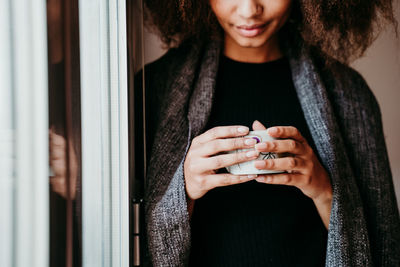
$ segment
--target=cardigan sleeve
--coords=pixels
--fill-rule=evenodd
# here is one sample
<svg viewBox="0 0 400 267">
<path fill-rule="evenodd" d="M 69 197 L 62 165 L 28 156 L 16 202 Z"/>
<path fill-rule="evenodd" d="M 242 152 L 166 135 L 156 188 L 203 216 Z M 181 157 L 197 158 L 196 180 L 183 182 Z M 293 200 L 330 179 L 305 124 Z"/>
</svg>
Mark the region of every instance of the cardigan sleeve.
<svg viewBox="0 0 400 267">
<path fill-rule="evenodd" d="M 370 243 L 371 255 L 375 266 L 400 266 L 400 221 L 389 160 L 386 145 L 383 128 L 380 108 L 376 98 L 362 76 L 356 71 L 348 68 L 345 78 L 344 86 L 339 86 L 343 91 L 331 92 L 335 100 L 335 111 L 341 119 L 339 123 L 353 169 L 358 187 L 361 195 Z"/>
</svg>

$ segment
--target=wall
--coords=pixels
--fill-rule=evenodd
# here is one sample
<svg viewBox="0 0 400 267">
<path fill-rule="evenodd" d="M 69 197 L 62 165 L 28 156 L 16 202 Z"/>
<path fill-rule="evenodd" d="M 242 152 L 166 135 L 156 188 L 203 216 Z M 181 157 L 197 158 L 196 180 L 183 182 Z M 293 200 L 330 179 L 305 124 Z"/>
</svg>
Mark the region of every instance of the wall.
<svg viewBox="0 0 400 267">
<path fill-rule="evenodd" d="M 400 106 L 398 102 L 400 99 L 400 36 L 397 40 L 392 26 L 383 31 L 368 50 L 365 56 L 354 62 L 352 66 L 361 73 L 374 93 L 380 105 L 382 116 L 385 138 L 390 160 L 394 183 L 397 196 L 397 201 L 400 208 L 400 115 Z M 396 18 L 400 23 L 400 1 L 396 1 L 395 7 L 396 11 Z"/>
</svg>

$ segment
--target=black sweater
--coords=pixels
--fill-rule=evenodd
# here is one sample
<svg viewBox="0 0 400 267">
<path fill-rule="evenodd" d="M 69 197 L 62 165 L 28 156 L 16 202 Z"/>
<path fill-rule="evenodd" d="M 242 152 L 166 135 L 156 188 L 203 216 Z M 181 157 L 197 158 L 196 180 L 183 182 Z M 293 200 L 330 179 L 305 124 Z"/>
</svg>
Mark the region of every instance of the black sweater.
<svg viewBox="0 0 400 267">
<path fill-rule="evenodd" d="M 327 232 L 312 200 L 295 187 L 282 185 L 270 185 L 251 181 L 243 184 L 214 188 L 200 199 L 196 200 L 191 220 L 192 242 L 190 261 L 190 266 L 324 266 L 327 240 Z M 217 126 L 230 125 L 244 125 L 250 128 L 254 120 L 258 120 L 267 127 L 281 125 L 289 125 L 297 127 L 315 151 L 314 145 L 292 82 L 289 63 L 285 57 L 265 63 L 245 63 L 232 60 L 222 55 L 220 61 L 216 91 L 213 107 L 207 129 Z M 219 172 L 227 172 L 224 168 Z"/>
</svg>

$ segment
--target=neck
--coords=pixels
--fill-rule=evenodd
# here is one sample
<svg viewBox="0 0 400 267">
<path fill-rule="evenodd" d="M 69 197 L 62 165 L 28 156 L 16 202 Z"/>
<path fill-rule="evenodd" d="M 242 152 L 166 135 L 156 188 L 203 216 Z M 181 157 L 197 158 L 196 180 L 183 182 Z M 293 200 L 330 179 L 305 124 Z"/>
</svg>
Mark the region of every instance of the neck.
<svg viewBox="0 0 400 267">
<path fill-rule="evenodd" d="M 224 55 L 234 60 L 242 62 L 255 63 L 261 63 L 275 60 L 281 58 L 283 54 L 279 46 L 278 37 L 275 35 L 263 45 L 259 47 L 245 47 L 241 46 L 234 41 L 229 35 L 225 34 L 224 51 Z"/>
</svg>

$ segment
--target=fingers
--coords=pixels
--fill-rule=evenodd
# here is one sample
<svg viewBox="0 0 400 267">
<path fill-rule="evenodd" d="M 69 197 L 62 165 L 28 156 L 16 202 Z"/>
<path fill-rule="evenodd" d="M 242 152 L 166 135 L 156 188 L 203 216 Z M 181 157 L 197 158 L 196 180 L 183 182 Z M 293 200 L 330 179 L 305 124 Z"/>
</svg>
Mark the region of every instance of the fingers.
<svg viewBox="0 0 400 267">
<path fill-rule="evenodd" d="M 202 156 L 209 156 L 214 155 L 220 152 L 226 151 L 230 151 L 238 149 L 248 149 L 254 147 L 257 141 L 255 139 L 251 138 L 230 138 L 228 139 L 219 139 L 213 140 L 207 143 L 197 147 L 197 150 L 195 147 L 195 153 L 196 153 Z"/>
<path fill-rule="evenodd" d="M 221 168 L 233 165 L 239 163 L 247 161 L 256 159 L 259 155 L 257 151 L 252 150 L 250 151 L 240 152 L 228 154 L 224 154 L 211 157 L 204 158 L 200 157 L 196 157 L 192 159 L 192 155 L 186 158 L 185 162 L 187 171 L 191 173 L 198 173 L 196 174 L 204 173 L 208 173 Z"/>
<path fill-rule="evenodd" d="M 249 128 L 244 126 L 237 125 L 235 126 L 225 126 L 215 127 L 198 136 L 193 139 L 185 160 L 184 167 L 184 172 L 186 184 L 186 192 L 191 199 L 196 199 L 201 197 L 212 188 L 245 182 L 249 180 L 254 179 L 253 176 L 245 176 L 235 175 L 227 173 L 215 174 L 215 170 L 219 169 L 240 163 L 257 159 L 260 152 L 286 152 L 299 156 L 295 157 L 258 161 L 256 167 L 259 169 L 284 170 L 295 170 L 296 174 L 284 174 L 287 175 L 298 175 L 297 170 L 304 169 L 305 161 L 299 155 L 307 152 L 307 146 L 302 144 L 305 140 L 296 128 L 291 126 L 287 127 L 281 126 L 269 128 L 271 137 L 282 138 L 289 138 L 289 140 L 275 140 L 271 142 L 267 142 L 256 145 L 256 140 L 242 137 L 249 133 Z M 218 154 L 221 152 L 252 148 L 256 146 L 256 150 L 251 150 L 234 153 L 224 154 Z M 262 130 L 266 127 L 256 120 L 253 124 L 253 130 Z M 274 128 L 278 128 L 276 133 L 272 132 Z"/>
<path fill-rule="evenodd" d="M 54 173 L 54 177 L 65 177 L 66 173 L 66 142 L 64 138 L 60 135 L 55 134 L 53 130 L 51 129 L 50 128 L 49 135 L 49 163 Z"/>
<path fill-rule="evenodd" d="M 301 134 L 296 127 L 290 126 L 275 126 L 267 129 L 267 133 L 273 137 L 280 138 L 291 138 L 296 140 L 300 142 L 304 142 L 306 141 L 304 137 Z"/>
<path fill-rule="evenodd" d="M 58 146 L 64 147 L 66 146 L 66 142 L 64 137 L 60 135 L 53 133 L 55 132 L 50 131 L 49 133 L 50 143 L 50 147 L 60 147 Z"/>
<path fill-rule="evenodd" d="M 50 179 L 50 183 L 52 187 L 52 191 L 53 191 L 59 194 L 65 198 L 66 198 L 66 179 L 63 177 L 54 177 Z"/>
<path fill-rule="evenodd" d="M 216 139 L 222 138 L 237 137 L 246 135 L 249 131 L 249 128 L 244 126 L 236 125 L 238 126 L 221 126 L 212 128 L 208 130 L 204 133 L 200 135 L 195 137 L 192 141 L 193 146 L 194 145 L 198 145 L 203 144 Z"/>
<path fill-rule="evenodd" d="M 239 163 L 247 161 L 256 159 L 258 157 L 259 153 L 254 150 L 250 150 L 252 151 L 239 152 L 235 153 L 218 155 L 213 157 L 205 158 L 202 160 L 204 161 L 202 165 L 206 169 L 199 170 L 203 172 L 204 172 L 208 170 L 214 170 L 233 165 Z"/>
<path fill-rule="evenodd" d="M 64 149 L 61 147 L 51 147 L 50 151 L 50 155 L 49 155 L 51 160 L 65 159 L 66 157 L 65 149 Z"/>
<path fill-rule="evenodd" d="M 60 159 L 51 160 L 51 162 L 50 164 L 54 173 L 54 176 L 57 177 L 65 177 L 66 175 L 67 170 L 66 161 L 62 158 Z"/>
<path fill-rule="evenodd" d="M 257 160 L 254 164 L 257 169 L 279 170 L 293 170 L 298 171 L 303 170 L 307 168 L 307 164 L 305 160 L 301 158 L 295 157 L 285 157 L 283 158 L 273 159 L 261 160 Z"/>
<path fill-rule="evenodd" d="M 222 173 L 218 174 L 198 175 L 192 177 L 191 179 L 186 180 L 186 191 L 190 199 L 197 199 L 201 197 L 210 190 L 216 187 L 226 186 L 236 184 L 243 183 L 255 179 L 258 175 L 235 175 L 228 173 Z"/>
<path fill-rule="evenodd" d="M 303 177 L 302 174 L 293 174 L 284 173 L 280 174 L 276 174 L 260 175 L 255 179 L 258 182 L 271 184 L 290 185 L 296 185 L 301 178 Z"/>
<path fill-rule="evenodd" d="M 297 155 L 305 154 L 306 153 L 305 144 L 302 143 L 298 141 L 291 139 L 285 139 L 283 140 L 278 140 L 270 141 L 259 143 L 255 145 L 255 149 L 260 152 L 272 152 L 281 153 L 286 152 Z"/>
<path fill-rule="evenodd" d="M 205 185 L 207 188 L 207 190 L 217 187 L 225 186 L 242 183 L 255 179 L 258 175 L 235 175 L 228 173 L 222 173 L 220 174 L 216 174 L 205 176 Z"/>
<path fill-rule="evenodd" d="M 252 125 L 254 131 L 255 130 L 266 130 L 266 128 L 262 123 L 257 120 L 255 120 Z"/>
</svg>

